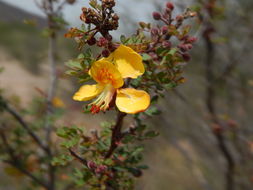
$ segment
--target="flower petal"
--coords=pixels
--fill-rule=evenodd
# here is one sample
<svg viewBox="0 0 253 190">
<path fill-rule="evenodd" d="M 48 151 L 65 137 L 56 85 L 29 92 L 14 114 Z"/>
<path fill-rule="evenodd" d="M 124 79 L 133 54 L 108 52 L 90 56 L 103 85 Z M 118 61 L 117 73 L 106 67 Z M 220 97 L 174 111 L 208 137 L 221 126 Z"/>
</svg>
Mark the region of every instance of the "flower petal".
<svg viewBox="0 0 253 190">
<path fill-rule="evenodd" d="M 113 57 L 115 65 L 121 74 L 123 78 L 128 78 L 128 77 L 132 78 L 136 78 L 141 75 L 145 72 L 145 69 L 142 61 L 142 57 L 139 54 L 129 47 L 122 45 L 120 45 L 112 54 L 109 58 Z"/>
<path fill-rule="evenodd" d="M 123 86 L 124 82 L 122 77 L 120 73 L 116 67 L 112 63 L 107 60 L 103 58 L 93 63 L 89 72 L 89 73 L 95 81 L 104 85 L 108 84 L 112 84 L 114 88 L 118 88 L 122 86 Z"/>
<path fill-rule="evenodd" d="M 104 88 L 104 86 L 97 84 L 93 85 L 84 85 L 74 94 L 73 99 L 77 101 L 87 101 L 92 99 L 101 93 Z"/>
<path fill-rule="evenodd" d="M 126 89 L 121 89 L 117 91 L 116 102 L 116 104 L 119 110 L 126 113 L 133 114 L 144 111 L 149 107 L 150 103 L 150 97 L 148 93 L 142 90 L 137 90 L 133 88 L 124 88 Z"/>
</svg>

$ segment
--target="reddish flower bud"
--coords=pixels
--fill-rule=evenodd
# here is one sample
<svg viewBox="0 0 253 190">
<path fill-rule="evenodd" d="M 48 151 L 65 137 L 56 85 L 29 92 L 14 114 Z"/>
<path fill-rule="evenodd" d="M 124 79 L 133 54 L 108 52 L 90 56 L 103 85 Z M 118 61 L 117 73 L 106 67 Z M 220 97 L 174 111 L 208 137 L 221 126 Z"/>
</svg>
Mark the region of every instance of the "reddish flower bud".
<svg viewBox="0 0 253 190">
<path fill-rule="evenodd" d="M 192 49 L 193 45 L 192 47 L 192 44 L 181 44 L 177 46 L 179 47 L 177 48 L 181 48 L 179 49 L 184 52 L 188 50 Z"/>
<path fill-rule="evenodd" d="M 180 22 L 183 21 L 184 17 L 182 15 L 178 15 L 177 17 L 176 15 L 176 20 Z"/>
<path fill-rule="evenodd" d="M 175 9 L 174 8 L 174 7 L 173 3 L 169 2 L 166 4 L 166 7 L 171 10 Z"/>
<path fill-rule="evenodd" d="M 87 41 L 88 45 L 92 46 L 92 45 L 96 44 L 96 39 L 93 37 L 92 37 L 88 40 Z"/>
<path fill-rule="evenodd" d="M 172 42 L 167 41 L 163 41 L 162 44 L 163 47 L 166 48 L 170 48 L 172 44 L 170 43 Z"/>
<path fill-rule="evenodd" d="M 158 12 L 153 12 L 153 14 L 152 14 L 154 19 L 156 20 L 160 20 L 161 18 L 161 14 Z"/>
<path fill-rule="evenodd" d="M 90 161 L 88 161 L 87 164 L 88 168 L 93 169 L 95 169 L 97 167 L 95 163 L 96 162 Z"/>
<path fill-rule="evenodd" d="M 151 29 L 151 35 L 155 36 L 159 34 L 159 29 L 156 27 L 155 27 Z"/>
<path fill-rule="evenodd" d="M 188 51 L 189 50 L 193 48 L 192 44 L 185 44 L 185 45 Z"/>
<path fill-rule="evenodd" d="M 185 41 L 189 43 L 193 43 L 197 41 L 197 38 L 195 37 L 190 37 Z"/>
<path fill-rule="evenodd" d="M 96 173 L 98 174 L 103 173 L 107 170 L 107 166 L 103 165 L 99 165 L 101 166 L 98 166 L 95 170 Z"/>
<path fill-rule="evenodd" d="M 184 52 L 188 50 L 186 46 L 184 45 L 186 44 L 180 44 L 179 46 L 178 44 L 178 48 L 182 51 Z"/>
<path fill-rule="evenodd" d="M 110 51 L 106 49 L 102 51 L 102 56 L 104 57 L 108 57 L 110 55 Z"/>
<path fill-rule="evenodd" d="M 106 38 L 102 37 L 101 36 L 97 42 L 97 46 L 102 47 L 106 46 L 108 44 L 108 40 Z"/>
<path fill-rule="evenodd" d="M 162 27 L 161 30 L 163 35 L 167 34 L 168 32 L 168 27 L 166 25 Z"/>
</svg>

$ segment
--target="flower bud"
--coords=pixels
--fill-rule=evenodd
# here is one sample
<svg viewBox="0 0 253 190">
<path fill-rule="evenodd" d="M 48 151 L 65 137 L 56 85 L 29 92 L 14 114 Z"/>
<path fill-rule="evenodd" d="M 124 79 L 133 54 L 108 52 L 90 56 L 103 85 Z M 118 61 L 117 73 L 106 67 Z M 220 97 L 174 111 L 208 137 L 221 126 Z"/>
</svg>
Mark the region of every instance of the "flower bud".
<svg viewBox="0 0 253 190">
<path fill-rule="evenodd" d="M 108 40 L 106 38 L 102 37 L 101 36 L 97 42 L 97 46 L 99 47 L 103 47 L 107 45 L 108 44 Z"/>
<path fill-rule="evenodd" d="M 110 55 L 110 51 L 106 49 L 105 48 L 102 52 L 102 56 L 104 57 L 108 57 Z"/>
<path fill-rule="evenodd" d="M 96 173 L 98 174 L 103 173 L 107 170 L 107 166 L 103 165 L 99 165 L 101 166 L 98 166 L 95 170 Z"/>
<path fill-rule="evenodd" d="M 166 25 L 162 27 L 161 30 L 163 35 L 167 34 L 168 32 L 168 27 Z"/>
<path fill-rule="evenodd" d="M 185 41 L 189 43 L 193 43 L 197 41 L 197 38 L 195 37 L 190 37 Z"/>
<path fill-rule="evenodd" d="M 90 161 L 88 161 L 87 164 L 88 168 L 93 169 L 95 169 L 97 167 L 95 163 L 96 162 Z"/>
<path fill-rule="evenodd" d="M 151 29 L 151 35 L 155 36 L 159 34 L 159 29 L 156 27 L 155 27 Z"/>
<path fill-rule="evenodd" d="M 173 10 L 174 8 L 174 7 L 173 3 L 169 2 L 167 2 L 166 6 L 168 9 Z"/>
<path fill-rule="evenodd" d="M 114 14 L 112 18 L 114 20 L 118 21 L 119 20 L 119 16 L 116 14 Z"/>
<path fill-rule="evenodd" d="M 167 41 L 163 41 L 162 44 L 163 47 L 166 48 L 170 48 L 172 44 L 170 43 L 172 42 Z"/>
<path fill-rule="evenodd" d="M 176 15 L 176 20 L 179 22 L 183 21 L 184 17 L 182 15 L 178 15 L 177 17 Z"/>
<path fill-rule="evenodd" d="M 178 49 L 179 47 L 181 51 L 184 52 L 189 50 L 192 49 L 193 45 L 192 47 L 192 44 L 180 44 L 179 46 L 178 44 Z"/>
<path fill-rule="evenodd" d="M 161 14 L 158 12 L 153 12 L 153 14 L 152 14 L 154 19 L 156 20 L 160 20 L 161 18 Z"/>
<path fill-rule="evenodd" d="M 192 49 L 193 48 L 192 44 L 185 44 L 185 46 L 187 49 L 188 50 Z"/>
<path fill-rule="evenodd" d="M 92 46 L 92 45 L 96 44 L 96 39 L 93 37 L 92 37 L 88 40 L 87 41 L 88 45 Z"/>
</svg>

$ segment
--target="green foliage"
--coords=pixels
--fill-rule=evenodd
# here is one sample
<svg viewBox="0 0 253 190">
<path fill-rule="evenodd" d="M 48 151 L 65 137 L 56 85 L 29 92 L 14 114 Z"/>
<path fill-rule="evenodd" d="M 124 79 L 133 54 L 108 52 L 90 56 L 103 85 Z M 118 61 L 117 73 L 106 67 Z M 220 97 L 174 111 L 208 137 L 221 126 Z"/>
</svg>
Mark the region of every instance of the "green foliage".
<svg viewBox="0 0 253 190">
<path fill-rule="evenodd" d="M 88 72 L 87 72 L 91 65 L 94 60 L 93 56 L 90 49 L 87 49 L 86 52 L 79 54 L 77 58 L 72 60 L 68 60 L 70 61 L 66 62 L 66 66 L 70 69 L 66 71 L 66 74 L 77 77 L 78 78 L 80 83 L 86 82 L 87 81 L 91 79 L 90 74 L 89 76 Z"/>
</svg>

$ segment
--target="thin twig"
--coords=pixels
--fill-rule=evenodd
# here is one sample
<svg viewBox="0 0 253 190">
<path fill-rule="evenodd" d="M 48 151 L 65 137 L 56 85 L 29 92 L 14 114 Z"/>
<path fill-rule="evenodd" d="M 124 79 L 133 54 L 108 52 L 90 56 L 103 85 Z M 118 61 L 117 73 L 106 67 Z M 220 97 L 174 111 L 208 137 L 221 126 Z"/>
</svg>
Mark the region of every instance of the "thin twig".
<svg viewBox="0 0 253 190">
<path fill-rule="evenodd" d="M 2 129 L 0 131 L 0 136 L 2 140 L 4 147 L 6 150 L 6 151 L 10 157 L 11 161 L 9 160 L 4 160 L 4 162 L 12 166 L 21 172 L 25 175 L 29 177 L 30 179 L 39 184 L 47 189 L 48 187 L 48 185 L 44 182 L 35 176 L 30 172 L 23 167 L 22 166 L 20 163 L 20 159 L 14 154 L 15 151 L 13 149 L 9 144 L 5 135 Z"/>
<path fill-rule="evenodd" d="M 206 35 L 204 38 L 206 43 L 206 59 L 205 63 L 206 67 L 206 79 L 208 83 L 207 85 L 206 92 L 206 103 L 207 109 L 211 117 L 212 122 L 220 127 L 223 127 L 221 123 L 220 122 L 215 109 L 215 84 L 217 83 L 214 83 L 215 78 L 213 70 L 214 56 L 215 51 L 214 46 L 210 38 L 210 35 Z M 226 190 L 234 190 L 235 183 L 234 179 L 235 173 L 235 165 L 233 157 L 231 152 L 226 144 L 226 140 L 222 131 L 217 132 L 213 130 L 213 133 L 217 140 L 219 148 L 227 162 L 226 181 Z M 206 26 L 209 27 L 213 27 L 211 26 Z"/>
<path fill-rule="evenodd" d="M 17 122 L 24 128 L 31 137 L 38 145 L 40 147 L 46 152 L 48 153 L 49 150 L 48 149 L 42 142 L 41 140 L 33 131 L 24 120 L 18 113 L 17 111 L 12 108 L 9 104 L 5 102 L 5 104 L 4 108 L 8 113 L 12 115 Z"/>
<path fill-rule="evenodd" d="M 48 58 L 50 65 L 50 82 L 48 91 L 47 96 L 47 104 L 46 121 L 45 125 L 46 133 L 46 140 L 49 144 L 50 142 L 50 135 L 52 130 L 52 126 L 50 123 L 50 117 L 53 112 L 53 110 L 52 101 L 55 95 L 56 88 L 57 84 L 57 79 L 56 60 L 56 40 L 55 23 L 53 19 L 53 18 L 55 14 L 53 7 L 53 2 L 50 0 L 48 0 L 49 8 L 49 13 L 47 14 L 48 26 L 52 31 L 49 37 L 48 57 Z"/>
<path fill-rule="evenodd" d="M 85 159 L 81 157 L 75 152 L 70 148 L 69 149 L 70 154 L 78 160 L 78 161 L 87 166 L 87 160 L 85 160 Z"/>
</svg>

